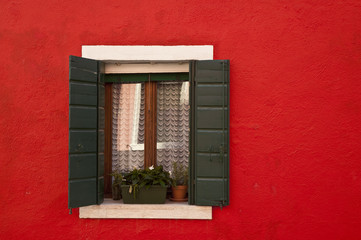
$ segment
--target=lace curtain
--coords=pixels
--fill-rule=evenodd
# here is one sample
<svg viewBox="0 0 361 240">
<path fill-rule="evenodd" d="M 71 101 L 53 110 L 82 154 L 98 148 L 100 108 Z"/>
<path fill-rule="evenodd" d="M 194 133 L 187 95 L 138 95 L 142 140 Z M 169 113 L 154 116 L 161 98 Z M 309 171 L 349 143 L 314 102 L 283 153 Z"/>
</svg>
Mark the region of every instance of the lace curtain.
<svg viewBox="0 0 361 240">
<path fill-rule="evenodd" d="M 112 84 L 113 92 L 112 91 L 113 99 L 112 108 L 113 112 L 112 129 L 112 170 L 117 171 L 125 172 L 135 168 L 144 168 L 144 107 L 145 103 L 144 94 L 144 84 L 138 83 L 136 84 Z"/>
<path fill-rule="evenodd" d="M 135 167 L 140 168 L 144 168 L 144 84 L 138 83 L 136 84 L 113 84 L 113 121 L 112 144 L 112 158 L 113 170 L 117 170 L 124 172 L 131 170 Z M 171 170 L 172 163 L 176 161 L 185 166 L 188 166 L 189 150 L 189 87 L 188 82 L 161 82 L 157 84 L 157 164 L 163 166 L 166 171 Z"/>
<path fill-rule="evenodd" d="M 178 162 L 185 166 L 188 166 L 189 150 L 189 93 L 189 87 L 188 82 L 181 83 L 160 82 L 157 87 L 157 164 L 163 166 L 168 171 L 172 169 L 172 162 Z"/>
</svg>

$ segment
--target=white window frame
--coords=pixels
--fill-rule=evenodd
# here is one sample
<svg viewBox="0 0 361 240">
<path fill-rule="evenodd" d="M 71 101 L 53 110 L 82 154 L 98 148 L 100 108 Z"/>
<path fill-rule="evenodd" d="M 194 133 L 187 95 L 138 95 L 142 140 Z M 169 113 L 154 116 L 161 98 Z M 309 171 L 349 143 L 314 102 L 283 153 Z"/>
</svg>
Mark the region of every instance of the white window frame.
<svg viewBox="0 0 361 240">
<path fill-rule="evenodd" d="M 115 46 L 93 45 L 82 45 L 82 57 L 87 58 L 104 61 L 105 63 L 105 73 L 159 73 L 182 72 L 189 72 L 189 61 L 194 60 L 213 60 L 213 45 L 207 45 L 155 46 Z M 126 218 L 167 219 L 212 219 L 212 206 L 198 206 L 181 203 L 161 204 L 157 205 L 145 204 L 136 205 L 130 204 L 121 204 L 106 199 L 104 204 L 88 206 L 79 208 L 79 218 Z"/>
</svg>

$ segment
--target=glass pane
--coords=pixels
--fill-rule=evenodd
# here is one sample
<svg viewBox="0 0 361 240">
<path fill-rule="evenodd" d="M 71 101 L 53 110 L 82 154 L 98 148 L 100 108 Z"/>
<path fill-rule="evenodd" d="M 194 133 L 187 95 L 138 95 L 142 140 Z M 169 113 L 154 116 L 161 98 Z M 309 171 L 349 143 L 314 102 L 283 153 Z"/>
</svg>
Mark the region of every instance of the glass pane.
<svg viewBox="0 0 361 240">
<path fill-rule="evenodd" d="M 161 82 L 157 84 L 157 164 L 163 166 L 165 170 L 170 171 L 172 167 L 172 163 L 176 161 L 187 167 L 188 165 L 189 151 L 189 108 L 190 110 L 189 101 L 189 82 Z"/>
<path fill-rule="evenodd" d="M 140 83 L 130 84 L 112 84 L 113 97 L 112 104 L 113 115 L 112 130 L 112 167 L 113 171 L 118 171 L 125 172 L 133 169 L 134 167 L 139 168 L 143 168 L 144 164 L 144 88 L 144 84 Z"/>
</svg>

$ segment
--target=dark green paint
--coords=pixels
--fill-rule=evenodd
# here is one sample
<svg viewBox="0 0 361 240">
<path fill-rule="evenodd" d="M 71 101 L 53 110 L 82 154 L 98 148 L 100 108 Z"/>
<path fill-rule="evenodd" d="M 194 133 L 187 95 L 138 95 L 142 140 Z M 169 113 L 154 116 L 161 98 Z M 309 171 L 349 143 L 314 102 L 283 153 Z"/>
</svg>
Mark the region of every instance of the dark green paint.
<svg viewBox="0 0 361 240">
<path fill-rule="evenodd" d="M 76 179 L 69 181 L 69 188 L 68 190 L 69 194 L 69 198 L 68 202 L 69 208 L 75 208 L 83 206 L 91 205 L 96 204 L 97 200 L 97 189 L 96 178 L 89 178 L 85 179 Z"/>
<path fill-rule="evenodd" d="M 105 104 L 105 89 L 104 84 L 99 82 L 98 87 L 98 107 L 100 108 L 104 108 Z"/>
<path fill-rule="evenodd" d="M 104 94 L 104 85 L 101 81 L 102 76 L 100 70 L 103 66 L 100 62 L 94 60 L 70 56 L 69 83 L 69 179 L 68 200 L 69 208 L 73 208 L 101 203 L 103 200 L 103 187 L 99 182 L 103 181 L 104 169 L 104 161 L 103 152 L 99 153 L 99 150 L 104 150 L 104 143 L 100 143 L 104 140 L 104 133 L 99 138 L 99 132 L 103 132 L 104 124 Z"/>
<path fill-rule="evenodd" d="M 104 81 L 108 83 L 135 83 L 139 82 L 156 81 L 188 81 L 189 79 L 189 74 L 187 73 L 151 73 L 149 74 L 107 74 L 105 75 L 105 79 Z"/>
<path fill-rule="evenodd" d="M 98 125 L 99 129 L 104 129 L 105 125 L 105 112 L 104 108 L 99 108 L 98 121 Z"/>
<path fill-rule="evenodd" d="M 223 173 L 222 172 L 222 166 L 223 162 L 222 155 L 218 153 L 197 153 L 197 161 L 196 165 L 197 173 L 196 171 L 197 177 L 204 177 L 206 178 L 211 177 L 222 178 Z"/>
<path fill-rule="evenodd" d="M 226 105 L 228 99 L 224 99 L 224 98 L 223 95 L 223 91 L 227 91 L 227 85 L 223 85 L 219 84 L 215 85 L 207 84 L 198 84 L 197 89 L 197 105 L 200 106 L 222 106 L 224 100 L 225 100 Z"/>
<path fill-rule="evenodd" d="M 104 176 L 104 153 L 99 153 L 98 156 L 98 176 Z"/>
<path fill-rule="evenodd" d="M 195 148 L 195 111 L 192 109 L 195 109 L 195 61 L 191 61 L 189 65 L 189 76 L 190 82 L 189 87 L 190 85 L 189 93 L 190 109 L 191 109 L 190 113 L 189 122 L 190 129 L 189 140 L 189 165 L 188 172 L 189 176 L 188 185 L 188 204 L 193 205 L 195 204 L 195 179 L 196 173 L 195 171 L 196 167 L 195 162 L 196 156 L 195 158 L 196 153 Z"/>
<path fill-rule="evenodd" d="M 154 73 L 150 74 L 150 80 L 153 81 L 188 81 L 189 79 L 189 74 L 187 73 Z"/>
<path fill-rule="evenodd" d="M 76 81 L 88 82 L 92 83 L 92 82 L 96 83 L 97 81 L 97 74 L 93 72 L 86 71 L 82 69 L 74 68 L 70 68 L 70 79 Z"/>
<path fill-rule="evenodd" d="M 220 147 L 224 144 L 228 145 L 226 144 L 228 143 L 224 141 L 223 131 L 221 130 L 198 130 L 197 129 L 196 134 L 197 135 L 195 145 L 196 152 L 211 152 L 220 151 Z M 227 132 L 224 133 L 227 135 Z M 227 149 L 224 150 L 227 151 Z M 211 150 L 214 149 L 213 151 Z"/>
<path fill-rule="evenodd" d="M 220 107 L 198 107 L 196 116 L 197 118 L 197 128 L 200 129 L 221 129 L 223 126 L 223 119 L 224 109 Z"/>
<path fill-rule="evenodd" d="M 196 183 L 196 205 L 209 206 L 227 206 L 229 201 L 229 196 L 223 194 L 223 190 L 224 186 L 228 185 L 228 179 L 226 178 L 218 178 L 212 177 L 210 178 L 197 178 Z"/>
<path fill-rule="evenodd" d="M 83 153 L 96 153 L 97 149 L 97 141 L 96 143 L 97 138 L 97 134 L 96 129 L 90 130 L 74 130 L 70 129 L 69 132 L 69 136 L 70 140 L 69 145 L 69 154 L 76 153 L 76 154 Z M 72 118 L 72 116 L 69 117 Z M 71 118 L 70 121 L 72 121 Z"/>
<path fill-rule="evenodd" d="M 145 82 L 149 80 L 148 78 L 148 74 L 106 74 L 104 80 L 107 83 L 123 83 L 140 82 Z"/>
<path fill-rule="evenodd" d="M 72 154 L 69 158 L 69 178 L 73 179 L 77 178 L 81 179 L 82 178 L 95 178 L 97 175 L 96 170 L 97 159 L 95 153 L 90 153 L 92 154 L 81 154 L 75 155 L 77 154 Z"/>
<path fill-rule="evenodd" d="M 99 200 L 100 199 L 104 199 L 104 176 L 102 176 L 98 178 L 98 202 Z"/>
<path fill-rule="evenodd" d="M 70 87 L 70 104 L 73 105 L 82 105 L 95 106 L 96 108 L 97 102 L 97 98 L 96 100 L 97 92 L 97 85 L 95 84 L 91 84 L 76 82 L 70 82 L 69 89 Z"/>
<path fill-rule="evenodd" d="M 98 176 L 97 187 L 98 191 L 97 200 L 97 204 L 101 204 L 104 200 L 104 151 L 105 139 L 104 135 L 105 119 L 105 84 L 104 79 L 105 73 L 104 75 L 105 69 L 105 63 L 101 62 L 98 62 L 98 133 L 98 137 L 97 141 L 98 145 L 97 153 L 98 157 Z"/>
<path fill-rule="evenodd" d="M 148 187 L 150 188 L 143 187 L 136 191 L 135 196 L 134 198 L 134 193 L 129 193 L 129 185 L 122 185 L 121 188 L 122 191 L 123 203 L 128 204 L 164 204 L 166 199 L 167 187 L 164 187 L 155 185 Z"/>
<path fill-rule="evenodd" d="M 96 128 L 97 122 L 97 111 L 96 107 L 92 107 L 74 106 L 70 106 L 70 110 L 69 115 L 71 116 L 70 121 L 70 128 L 73 129 L 92 129 Z"/>
<path fill-rule="evenodd" d="M 100 153 L 104 154 L 104 146 L 105 148 L 104 144 L 105 140 L 104 134 L 104 130 L 99 130 L 98 133 L 98 154 L 100 154 Z"/>
<path fill-rule="evenodd" d="M 75 56 L 70 56 L 70 68 L 77 68 L 96 73 L 98 72 L 98 61 L 91 59 L 84 58 Z"/>
<path fill-rule="evenodd" d="M 191 202 L 197 205 L 214 206 L 225 206 L 229 204 L 229 153 L 229 137 L 228 133 L 229 121 L 229 60 L 215 60 L 213 61 L 194 61 L 191 66 L 192 107 L 191 135 L 194 146 L 191 150 L 191 166 L 195 168 L 190 172 L 191 183 L 194 183 L 194 189 L 191 189 Z"/>
<path fill-rule="evenodd" d="M 98 172 L 97 189 L 97 204 L 101 204 L 104 200 L 104 151 L 105 139 L 104 135 L 105 119 L 105 90 L 104 79 L 105 63 L 101 62 L 98 62 L 98 100 L 97 104 L 98 110 L 98 118 L 97 116 L 98 123 L 97 128 L 98 126 L 98 131 L 97 140 L 98 146 L 97 150 L 98 162 L 97 168 Z"/>
</svg>

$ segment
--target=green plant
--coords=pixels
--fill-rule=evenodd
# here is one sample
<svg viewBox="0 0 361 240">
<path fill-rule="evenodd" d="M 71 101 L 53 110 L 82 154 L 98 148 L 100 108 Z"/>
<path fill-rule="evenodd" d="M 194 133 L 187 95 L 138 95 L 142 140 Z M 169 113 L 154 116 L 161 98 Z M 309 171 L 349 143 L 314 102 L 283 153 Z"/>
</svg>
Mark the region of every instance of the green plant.
<svg viewBox="0 0 361 240">
<path fill-rule="evenodd" d="M 172 170 L 173 168 L 172 175 L 172 176 L 174 183 L 175 186 L 180 185 L 188 185 L 188 167 L 186 167 L 177 162 L 173 162 L 172 165 Z"/>
<path fill-rule="evenodd" d="M 120 172 L 116 171 L 109 175 L 113 176 L 112 191 L 112 196 L 113 200 L 120 200 L 121 198 L 121 190 L 122 174 Z"/>
<path fill-rule="evenodd" d="M 118 185 L 120 186 L 122 182 L 123 177 L 121 173 L 117 171 L 115 171 L 110 174 L 110 175 L 114 177 L 113 184 L 114 185 Z"/>
<path fill-rule="evenodd" d="M 129 193 L 133 193 L 134 194 L 134 198 L 136 197 L 136 193 L 139 189 L 143 187 L 148 188 L 153 185 L 159 185 L 163 187 L 167 187 L 168 185 L 172 185 L 173 183 L 172 179 L 167 171 L 164 171 L 162 166 L 160 166 L 154 167 L 152 166 L 146 169 L 135 169 L 128 173 L 124 175 L 122 183 L 124 185 L 130 185 L 129 189 Z"/>
</svg>

